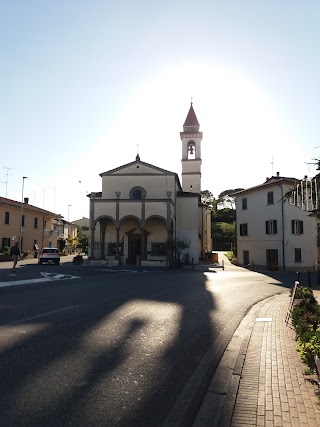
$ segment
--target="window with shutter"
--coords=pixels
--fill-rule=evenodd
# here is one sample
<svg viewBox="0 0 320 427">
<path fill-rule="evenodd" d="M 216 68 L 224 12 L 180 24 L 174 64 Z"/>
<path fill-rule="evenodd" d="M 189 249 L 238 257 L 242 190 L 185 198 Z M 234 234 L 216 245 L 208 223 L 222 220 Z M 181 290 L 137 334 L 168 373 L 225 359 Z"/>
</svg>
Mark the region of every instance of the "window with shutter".
<svg viewBox="0 0 320 427">
<path fill-rule="evenodd" d="M 240 224 L 240 236 L 247 236 L 248 234 L 248 227 L 247 223 L 242 223 L 244 224 Z"/>
<path fill-rule="evenodd" d="M 295 258 L 294 262 L 301 262 L 302 260 L 301 252 L 301 248 L 295 248 L 294 251 L 294 258 Z"/>
<path fill-rule="evenodd" d="M 266 234 L 277 234 L 277 220 L 268 220 L 270 221 L 266 221 L 265 226 L 266 224 Z"/>
<path fill-rule="evenodd" d="M 297 220 L 293 220 L 291 221 L 292 229 L 292 234 L 299 235 L 299 234 L 303 234 L 303 221 Z"/>
<path fill-rule="evenodd" d="M 242 210 L 247 210 L 247 198 L 243 198 L 242 201 Z"/>
<path fill-rule="evenodd" d="M 274 195 L 273 191 L 269 192 L 267 194 L 267 203 L 268 205 L 273 204 L 274 204 Z"/>
</svg>

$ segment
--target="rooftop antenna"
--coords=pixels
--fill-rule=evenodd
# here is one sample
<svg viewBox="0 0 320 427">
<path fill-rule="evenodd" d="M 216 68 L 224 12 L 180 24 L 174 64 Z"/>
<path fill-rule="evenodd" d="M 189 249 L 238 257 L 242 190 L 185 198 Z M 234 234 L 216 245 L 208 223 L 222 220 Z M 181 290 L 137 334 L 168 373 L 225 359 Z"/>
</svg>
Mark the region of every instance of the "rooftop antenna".
<svg viewBox="0 0 320 427">
<path fill-rule="evenodd" d="M 270 163 L 272 166 L 272 177 L 273 175 L 273 170 L 274 162 L 273 157 L 272 155 L 272 159 Z"/>
<path fill-rule="evenodd" d="M 54 196 L 54 207 L 53 212 L 57 211 L 56 210 L 56 186 L 53 186 Z"/>
<path fill-rule="evenodd" d="M 12 176 L 9 174 L 9 170 L 13 170 L 15 169 L 4 166 L 4 170 L 5 169 L 7 170 L 5 174 L 6 176 L 6 181 L 0 181 L 1 183 L 5 183 L 6 185 L 6 199 L 7 197 L 7 192 L 8 180 L 8 176 Z"/>
</svg>

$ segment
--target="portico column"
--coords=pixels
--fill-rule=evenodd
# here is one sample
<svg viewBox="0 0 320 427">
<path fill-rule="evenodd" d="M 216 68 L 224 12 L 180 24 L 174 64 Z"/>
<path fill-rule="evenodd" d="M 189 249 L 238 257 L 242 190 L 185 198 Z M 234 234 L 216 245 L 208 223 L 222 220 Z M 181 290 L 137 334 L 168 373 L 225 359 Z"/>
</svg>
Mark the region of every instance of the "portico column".
<svg viewBox="0 0 320 427">
<path fill-rule="evenodd" d="M 101 254 L 100 258 L 103 259 L 105 259 L 105 240 L 106 228 L 106 224 L 102 224 L 100 225 L 101 229 Z"/>
<path fill-rule="evenodd" d="M 90 213 L 90 221 L 91 237 L 90 235 L 91 243 L 89 249 L 90 250 L 90 254 L 88 254 L 90 259 L 95 259 L 94 246 L 94 233 L 95 229 L 94 214 L 94 199 L 93 201 L 90 197 L 90 207 L 89 205 Z"/>
<path fill-rule="evenodd" d="M 90 260 L 91 259 L 93 260 L 95 259 L 94 254 L 94 233 L 95 229 L 93 228 L 91 229 L 90 238 L 90 244 L 88 249 L 89 249 L 88 255 Z"/>
<path fill-rule="evenodd" d="M 146 260 L 146 250 L 145 252 L 146 237 L 145 231 L 142 227 L 141 229 L 141 260 Z"/>
<path fill-rule="evenodd" d="M 120 260 L 119 248 L 120 234 L 120 229 L 118 228 L 116 228 L 116 259 L 119 260 Z"/>
</svg>

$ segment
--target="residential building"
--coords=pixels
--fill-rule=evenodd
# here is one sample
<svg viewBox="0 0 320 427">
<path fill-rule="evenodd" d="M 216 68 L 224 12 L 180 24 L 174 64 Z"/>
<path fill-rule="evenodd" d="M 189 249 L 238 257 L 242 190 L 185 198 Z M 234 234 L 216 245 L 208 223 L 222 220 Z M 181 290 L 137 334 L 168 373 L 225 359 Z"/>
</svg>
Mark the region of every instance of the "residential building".
<svg viewBox="0 0 320 427">
<path fill-rule="evenodd" d="M 165 263 L 173 250 L 170 242 L 184 241 L 189 247 L 184 250 L 184 261 L 198 263 L 200 259 L 204 259 L 206 254 L 212 251 L 211 232 L 211 208 L 201 203 L 201 149 L 202 135 L 192 102 L 180 136 L 182 147 L 182 186 L 177 173 L 141 161 L 138 153 L 134 161 L 100 174 L 102 181 L 102 191 L 89 193 L 90 203 L 90 237 L 89 254 L 90 258 L 115 259 L 120 263 L 149 265 L 156 263 Z"/>
<path fill-rule="evenodd" d="M 258 269 L 289 271 L 313 271 L 317 262 L 317 221 L 307 212 L 300 209 L 284 200 L 286 194 L 294 188 L 298 181 L 294 178 L 281 177 L 278 172 L 277 175 L 267 179 L 264 183 L 235 193 L 236 205 L 237 240 L 237 260 L 240 265 L 253 265 Z"/>
<path fill-rule="evenodd" d="M 83 217 L 82 218 L 78 220 L 72 221 L 72 224 L 75 225 L 80 228 L 83 235 L 84 236 L 88 238 L 90 235 L 90 229 L 89 224 L 90 226 L 90 222 L 89 218 Z"/>
<path fill-rule="evenodd" d="M 20 233 L 21 235 L 21 250 L 29 252 L 36 251 L 41 248 L 47 246 L 57 247 L 57 241 L 59 237 L 59 233 L 56 228 L 56 224 L 62 217 L 56 214 L 29 204 L 28 198 L 24 198 L 24 203 L 15 201 L 4 197 L 0 197 L 0 242 L 1 248 L 8 247 L 12 247 L 16 241 L 20 242 Z"/>
</svg>

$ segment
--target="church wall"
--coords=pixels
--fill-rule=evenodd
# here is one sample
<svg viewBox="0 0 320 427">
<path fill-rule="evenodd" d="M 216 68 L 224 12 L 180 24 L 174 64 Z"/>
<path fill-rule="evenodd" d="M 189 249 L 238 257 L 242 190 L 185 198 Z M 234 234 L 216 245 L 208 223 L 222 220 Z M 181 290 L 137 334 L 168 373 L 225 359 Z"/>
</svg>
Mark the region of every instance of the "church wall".
<svg viewBox="0 0 320 427">
<path fill-rule="evenodd" d="M 198 197 L 197 196 L 193 197 L 179 197 L 177 200 L 177 227 L 181 230 L 194 230 L 198 231 Z"/>
<path fill-rule="evenodd" d="M 167 231 L 165 223 L 163 221 L 156 219 L 152 220 L 150 220 L 146 225 L 145 229 L 151 234 L 149 235 L 148 236 L 148 242 L 163 242 L 167 240 Z"/>
<path fill-rule="evenodd" d="M 199 259 L 199 237 L 198 208 L 198 197 L 183 197 L 177 199 L 177 220 L 176 224 L 177 236 L 182 239 L 190 242 L 190 246 L 185 252 L 189 254 L 189 261 L 193 258 L 195 263 L 198 263 Z"/>
<path fill-rule="evenodd" d="M 97 218 L 106 215 L 111 217 L 115 219 L 116 217 L 116 202 L 108 201 L 110 202 L 95 202 L 94 207 L 94 217 Z"/>
<path fill-rule="evenodd" d="M 102 177 L 102 198 L 107 199 L 115 199 L 116 197 L 115 192 L 119 191 L 121 192 L 120 199 L 129 199 L 131 188 L 139 186 L 144 188 L 147 193 L 146 198 L 167 199 L 167 191 L 171 191 L 173 194 L 175 187 L 175 176 L 171 175 L 159 175 L 139 176 L 141 175 L 129 176 L 110 175 Z"/>
<path fill-rule="evenodd" d="M 139 162 L 139 164 L 134 163 L 134 164 L 127 166 L 124 168 L 120 168 L 120 169 L 113 172 L 112 171 L 112 175 L 121 175 L 125 173 L 126 174 L 132 176 L 132 175 L 141 174 L 153 174 L 156 172 L 155 168 L 151 167 Z"/>
<path fill-rule="evenodd" d="M 146 199 L 145 210 L 145 218 L 147 218 L 150 216 L 157 215 L 162 216 L 165 220 L 167 217 L 167 202 L 163 201 L 164 202 L 150 202 L 148 203 Z"/>
<path fill-rule="evenodd" d="M 139 218 L 141 218 L 141 202 L 135 202 L 131 203 L 131 202 L 120 201 L 119 204 L 119 217 L 120 219 L 124 217 L 129 215 L 131 216 L 135 216 Z"/>
</svg>

